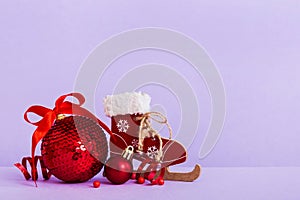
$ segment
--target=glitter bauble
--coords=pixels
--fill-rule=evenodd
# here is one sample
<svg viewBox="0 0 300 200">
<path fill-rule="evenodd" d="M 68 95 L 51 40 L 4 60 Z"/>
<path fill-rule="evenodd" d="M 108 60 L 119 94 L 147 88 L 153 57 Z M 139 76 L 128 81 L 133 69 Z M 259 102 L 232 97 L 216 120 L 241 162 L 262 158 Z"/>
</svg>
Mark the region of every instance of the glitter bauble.
<svg viewBox="0 0 300 200">
<path fill-rule="evenodd" d="M 54 124 L 43 139 L 41 146 L 41 151 L 43 160 L 48 170 L 57 178 L 66 182 L 83 182 L 88 180 L 100 172 L 106 160 L 108 152 L 108 147 L 105 134 L 99 125 L 94 121 L 86 117 L 80 116 L 69 116 L 56 120 Z"/>
</svg>

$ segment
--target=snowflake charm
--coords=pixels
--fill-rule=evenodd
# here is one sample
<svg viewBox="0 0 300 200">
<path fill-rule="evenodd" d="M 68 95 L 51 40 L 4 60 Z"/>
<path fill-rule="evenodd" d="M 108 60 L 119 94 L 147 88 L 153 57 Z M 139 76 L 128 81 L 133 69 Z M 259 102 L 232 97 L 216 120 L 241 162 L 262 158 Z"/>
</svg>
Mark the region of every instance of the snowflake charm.
<svg viewBox="0 0 300 200">
<path fill-rule="evenodd" d="M 152 147 L 148 147 L 147 152 L 147 156 L 152 159 L 156 159 L 159 154 L 159 152 L 156 146 L 150 146 Z"/>
<path fill-rule="evenodd" d="M 119 132 L 125 132 L 126 133 L 130 126 L 129 125 L 127 120 L 119 120 L 117 124 L 117 129 L 118 127 Z"/>
<path fill-rule="evenodd" d="M 137 139 L 133 139 L 131 143 L 133 147 L 137 148 L 138 146 L 139 141 Z"/>
</svg>

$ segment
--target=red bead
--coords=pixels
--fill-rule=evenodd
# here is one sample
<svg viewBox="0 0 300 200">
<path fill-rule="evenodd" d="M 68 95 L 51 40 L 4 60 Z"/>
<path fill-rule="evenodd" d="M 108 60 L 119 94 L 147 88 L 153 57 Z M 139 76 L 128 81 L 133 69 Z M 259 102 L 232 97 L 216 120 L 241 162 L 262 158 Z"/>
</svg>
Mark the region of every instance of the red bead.
<svg viewBox="0 0 300 200">
<path fill-rule="evenodd" d="M 136 179 L 136 173 L 132 173 L 131 175 L 131 179 L 134 179 L 132 180 Z"/>
<path fill-rule="evenodd" d="M 101 182 L 97 180 L 93 182 L 94 189 L 95 188 L 99 188 L 101 183 L 99 183 Z"/>
<path fill-rule="evenodd" d="M 143 184 L 145 181 L 144 177 L 139 177 L 137 181 L 139 184 Z"/>
<path fill-rule="evenodd" d="M 151 182 L 152 185 L 157 185 L 158 181 L 157 183 L 157 179 L 153 179 Z"/>
<path fill-rule="evenodd" d="M 152 181 L 154 178 L 156 174 L 156 173 L 157 172 L 153 171 L 149 173 L 148 173 L 146 178 L 150 181 Z"/>
<path fill-rule="evenodd" d="M 160 185 L 164 185 L 164 179 L 160 178 L 159 180 L 158 178 L 158 184 Z"/>
</svg>

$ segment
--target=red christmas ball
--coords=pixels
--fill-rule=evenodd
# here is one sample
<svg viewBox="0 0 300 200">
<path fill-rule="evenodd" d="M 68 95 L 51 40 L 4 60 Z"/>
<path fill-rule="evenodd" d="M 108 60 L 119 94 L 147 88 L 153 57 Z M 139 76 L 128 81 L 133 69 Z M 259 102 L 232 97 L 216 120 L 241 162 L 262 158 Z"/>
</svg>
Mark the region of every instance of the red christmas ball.
<svg viewBox="0 0 300 200">
<path fill-rule="evenodd" d="M 133 168 L 132 163 L 128 160 L 120 156 L 113 156 L 115 157 L 111 157 L 106 163 L 104 168 L 104 172 L 106 177 L 111 183 L 116 184 L 122 184 L 126 182 L 130 179 Z"/>
<path fill-rule="evenodd" d="M 83 182 L 88 180 L 100 172 L 107 157 L 108 151 L 108 147 L 105 134 L 99 125 L 94 121 L 86 117 L 80 116 L 69 116 L 55 121 L 55 122 L 42 141 L 41 150 L 43 160 L 48 170 L 57 178 L 66 182 Z"/>
</svg>

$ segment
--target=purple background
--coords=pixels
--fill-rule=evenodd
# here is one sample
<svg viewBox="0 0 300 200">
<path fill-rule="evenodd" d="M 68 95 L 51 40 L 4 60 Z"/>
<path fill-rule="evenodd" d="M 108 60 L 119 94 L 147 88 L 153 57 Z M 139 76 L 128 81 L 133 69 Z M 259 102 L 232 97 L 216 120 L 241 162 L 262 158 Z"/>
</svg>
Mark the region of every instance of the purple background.
<svg viewBox="0 0 300 200">
<path fill-rule="evenodd" d="M 227 96 L 227 118 L 221 138 L 212 153 L 203 160 L 198 160 L 198 153 L 205 131 L 205 123 L 209 118 L 209 100 L 200 77 L 193 78 L 194 72 L 187 65 L 184 71 L 178 58 L 155 51 L 138 52 L 123 58 L 113 64 L 100 83 L 97 92 L 96 99 L 99 103 L 96 107 L 98 116 L 108 124 L 109 120 L 103 115 L 101 98 L 111 91 L 121 66 L 128 67 L 149 62 L 166 63 L 172 66 L 190 80 L 190 84 L 200 97 L 203 92 L 203 98 L 199 100 L 199 106 L 203 108 L 203 126 L 200 126 L 194 143 L 189 148 L 189 160 L 187 164 L 198 162 L 205 166 L 300 166 L 299 151 L 300 129 L 298 121 L 300 117 L 299 53 L 300 49 L 300 3 L 296 0 L 279 1 L 274 0 L 224 1 L 153 1 L 146 3 L 137 0 L 131 1 L 81 1 L 77 0 L 69 1 L 15 1 L 0 1 L 1 25 L 0 37 L 1 87 L 1 110 L 0 115 L 1 125 L 0 166 L 10 166 L 24 155 L 29 155 L 31 137 L 34 127 L 24 122 L 22 115 L 29 105 L 38 104 L 53 108 L 54 100 L 60 95 L 72 91 L 80 65 L 96 45 L 113 35 L 129 29 L 153 26 L 177 30 L 193 38 L 204 47 L 217 66 L 223 78 Z M 178 113 L 178 102 L 173 100 L 169 102 L 162 98 L 162 94 L 167 95 L 167 91 L 158 87 L 146 88 L 145 90 L 150 91 L 155 103 L 164 104 L 169 116 L 174 110 L 174 116 Z M 179 119 L 170 116 L 170 121 L 175 131 L 178 127 Z"/>
</svg>

